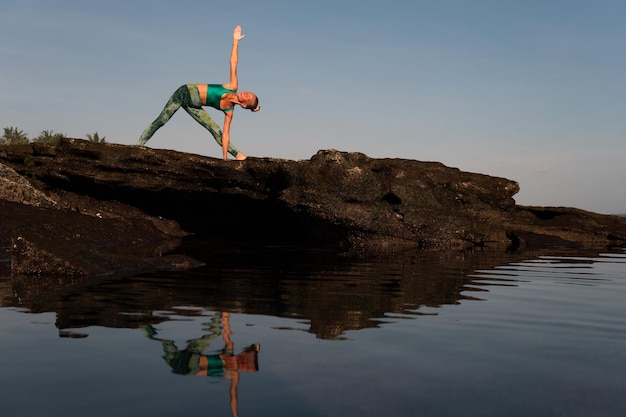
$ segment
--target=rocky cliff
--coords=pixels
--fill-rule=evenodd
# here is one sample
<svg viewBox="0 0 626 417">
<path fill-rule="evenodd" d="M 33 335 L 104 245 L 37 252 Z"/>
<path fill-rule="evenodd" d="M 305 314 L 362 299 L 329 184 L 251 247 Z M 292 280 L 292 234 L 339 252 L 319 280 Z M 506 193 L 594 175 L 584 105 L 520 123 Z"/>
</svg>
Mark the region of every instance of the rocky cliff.
<svg viewBox="0 0 626 417">
<path fill-rule="evenodd" d="M 68 138 L 57 145 L 39 144 L 0 146 L 0 246 L 5 247 L 15 273 L 68 273 L 83 275 L 129 273 L 157 268 L 186 268 L 196 265 L 193 259 L 171 255 L 185 235 L 192 233 L 225 245 L 266 247 L 272 245 L 314 245 L 334 248 L 338 251 L 358 251 L 377 252 L 409 246 L 428 248 L 465 248 L 504 242 L 513 248 L 526 245 L 581 246 L 621 245 L 626 243 L 626 219 L 587 212 L 572 208 L 520 207 L 512 198 L 520 189 L 515 181 L 462 171 L 438 163 L 399 159 L 374 159 L 362 154 L 328 150 L 320 151 L 309 160 L 296 161 L 268 158 L 249 158 L 244 161 L 228 161 L 173 151 L 112 144 L 100 144 Z"/>
</svg>

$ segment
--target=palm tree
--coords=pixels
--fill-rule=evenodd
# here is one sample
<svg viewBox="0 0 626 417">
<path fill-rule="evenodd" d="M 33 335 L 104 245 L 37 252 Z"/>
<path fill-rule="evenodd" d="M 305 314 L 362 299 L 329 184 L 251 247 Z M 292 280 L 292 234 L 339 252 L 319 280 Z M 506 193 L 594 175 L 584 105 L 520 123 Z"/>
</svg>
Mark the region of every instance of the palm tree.
<svg viewBox="0 0 626 417">
<path fill-rule="evenodd" d="M 98 133 L 96 132 L 92 135 L 93 134 L 88 134 L 86 135 L 87 139 L 91 142 L 98 143 L 106 143 L 105 137 L 100 138 Z"/>
<path fill-rule="evenodd" d="M 0 144 L 8 144 L 12 145 L 19 144 L 28 144 L 29 140 L 27 134 L 20 130 L 15 127 L 11 127 L 7 128 L 4 128 L 4 133 L 2 137 L 0 137 Z"/>
<path fill-rule="evenodd" d="M 57 144 L 59 143 L 61 139 L 65 138 L 66 136 L 65 134 L 57 133 L 53 133 L 53 131 L 44 130 L 41 133 L 38 137 L 33 140 L 34 142 L 43 143 Z"/>
</svg>

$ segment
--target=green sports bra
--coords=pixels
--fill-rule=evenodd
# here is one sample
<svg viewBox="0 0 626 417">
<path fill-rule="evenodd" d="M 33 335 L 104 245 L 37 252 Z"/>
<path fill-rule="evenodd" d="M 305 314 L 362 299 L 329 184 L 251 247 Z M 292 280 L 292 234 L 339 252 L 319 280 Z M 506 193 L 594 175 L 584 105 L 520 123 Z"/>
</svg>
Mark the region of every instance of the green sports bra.
<svg viewBox="0 0 626 417">
<path fill-rule="evenodd" d="M 224 88 L 221 84 L 208 84 L 206 99 L 204 105 L 210 106 L 221 111 L 225 112 L 233 111 L 234 107 L 223 109 L 220 108 L 220 104 L 223 94 L 228 93 L 235 93 L 238 91 Z"/>
</svg>

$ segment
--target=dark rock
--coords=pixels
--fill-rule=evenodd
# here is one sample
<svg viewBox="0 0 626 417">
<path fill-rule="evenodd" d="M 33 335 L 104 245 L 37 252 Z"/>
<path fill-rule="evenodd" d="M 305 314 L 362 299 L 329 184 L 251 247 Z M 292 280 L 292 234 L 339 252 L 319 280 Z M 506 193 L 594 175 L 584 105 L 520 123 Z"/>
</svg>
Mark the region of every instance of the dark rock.
<svg viewBox="0 0 626 417">
<path fill-rule="evenodd" d="M 12 169 L 4 165 L 0 164 L 0 200 L 5 200 L 40 207 L 46 207 L 50 208 L 56 206 L 56 202 L 52 200 L 39 190 L 33 187 L 27 180 Z"/>
<path fill-rule="evenodd" d="M 66 248 L 50 260 L 48 246 L 61 237 L 75 246 L 82 246 L 78 239 L 58 232 L 73 223 L 89 222 L 93 240 L 88 247 L 144 248 L 139 242 L 150 242 L 144 253 L 122 250 L 115 256 L 128 255 L 130 259 L 148 259 L 158 252 L 166 253 L 176 247 L 176 240 L 188 232 L 234 245 L 329 245 L 340 250 L 364 250 L 376 252 L 407 246 L 447 248 L 467 248 L 492 243 L 508 243 L 512 245 L 562 246 L 623 244 L 626 240 L 626 219 L 569 208 L 518 207 L 512 197 L 520 190 L 516 181 L 466 172 L 438 163 L 399 159 L 374 159 L 361 154 L 332 150 L 320 151 L 309 160 L 296 161 L 268 158 L 249 158 L 244 161 L 228 161 L 173 151 L 112 144 L 100 144 L 69 138 L 58 145 L 35 144 L 0 147 L 0 177 L 11 177 L 15 190 L 0 183 L 0 202 L 22 207 L 28 204 L 31 211 L 21 216 L 3 211 L 0 240 L 9 241 L 20 237 L 52 264 L 64 265 Z M 52 211 L 57 220 L 28 224 L 30 217 L 44 219 Z M 66 269 L 88 272 L 89 268 L 74 262 Z M 170 247 L 158 249 L 162 240 L 170 242 Z M 27 235 L 37 228 L 39 240 Z M 116 267 L 105 262 L 100 270 Z M 38 269 L 23 263 L 25 270 Z M 114 236 L 109 232 L 116 228 L 120 232 Z"/>
<path fill-rule="evenodd" d="M 124 219 L 115 217 L 93 216 L 63 209 L 47 209 L 0 200 L 0 240 L 10 252 L 12 272 L 19 274 L 61 275 L 65 276 L 80 277 L 111 275 L 125 275 L 161 269 L 175 269 L 195 266 L 199 263 L 181 256 L 167 255 L 180 244 L 181 234 L 175 236 L 169 235 L 158 229 L 149 218 L 129 217 Z"/>
</svg>

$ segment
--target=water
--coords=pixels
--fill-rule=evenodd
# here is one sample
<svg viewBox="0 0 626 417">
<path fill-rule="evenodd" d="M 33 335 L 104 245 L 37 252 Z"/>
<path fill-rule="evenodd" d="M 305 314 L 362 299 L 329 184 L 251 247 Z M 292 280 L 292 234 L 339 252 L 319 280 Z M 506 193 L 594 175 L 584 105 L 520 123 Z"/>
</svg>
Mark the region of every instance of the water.
<svg viewBox="0 0 626 417">
<path fill-rule="evenodd" d="M 465 253 L 411 252 L 399 255 L 363 259 L 318 252 L 301 252 L 278 248 L 264 252 L 225 252 L 191 241 L 186 250 L 209 265 L 186 273 L 160 273 L 119 280 L 82 280 L 9 277 L 7 262 L 0 264 L 0 412 L 6 417 L 51 416 L 233 416 L 232 403 L 240 416 L 626 416 L 626 253 L 622 250 L 597 252 L 555 250 L 508 254 L 498 248 Z M 260 344 L 258 355 L 254 350 L 239 356 L 239 370 L 224 369 L 219 356 L 233 366 L 237 354 L 254 344 Z"/>
</svg>

